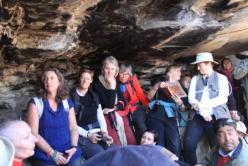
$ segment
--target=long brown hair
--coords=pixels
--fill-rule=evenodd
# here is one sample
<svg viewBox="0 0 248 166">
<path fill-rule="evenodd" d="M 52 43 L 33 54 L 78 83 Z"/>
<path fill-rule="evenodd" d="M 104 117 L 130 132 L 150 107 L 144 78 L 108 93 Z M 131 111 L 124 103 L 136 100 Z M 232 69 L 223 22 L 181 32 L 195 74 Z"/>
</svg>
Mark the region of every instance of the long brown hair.
<svg viewBox="0 0 248 166">
<path fill-rule="evenodd" d="M 37 90 L 36 92 L 38 97 L 46 98 L 47 93 L 45 88 L 44 83 L 46 75 L 46 73 L 50 71 L 54 72 L 57 76 L 60 83 L 58 87 L 56 96 L 56 100 L 62 100 L 67 98 L 69 94 L 69 88 L 68 88 L 66 80 L 65 81 L 64 77 L 60 71 L 56 68 L 48 68 L 44 70 L 41 76 L 40 81 L 40 85 L 37 86 Z"/>
</svg>

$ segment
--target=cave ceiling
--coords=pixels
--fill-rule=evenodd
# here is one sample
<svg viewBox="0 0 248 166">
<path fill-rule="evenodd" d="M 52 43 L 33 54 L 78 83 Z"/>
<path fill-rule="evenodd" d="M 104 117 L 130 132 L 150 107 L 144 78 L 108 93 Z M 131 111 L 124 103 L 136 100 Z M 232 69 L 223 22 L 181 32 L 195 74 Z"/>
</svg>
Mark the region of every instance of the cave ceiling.
<svg viewBox="0 0 248 166">
<path fill-rule="evenodd" d="M 69 80 L 81 66 L 85 64 L 100 68 L 101 59 L 111 54 L 121 61 L 128 61 L 135 65 L 137 72 L 144 74 L 143 78 L 160 71 L 157 67 L 163 67 L 176 60 L 181 63 L 189 63 L 197 52 L 206 51 L 212 52 L 216 58 L 226 56 L 226 55 L 247 53 L 248 39 L 248 0 L 0 0 L 0 75 L 1 79 L 0 84 L 0 98 L 6 97 L 6 93 L 11 91 L 9 100 L 18 97 L 13 91 L 27 92 L 32 91 L 28 88 L 23 88 L 35 81 L 35 73 L 41 69 L 49 65 L 55 66 L 61 69 Z M 0 108 L 8 108 L 10 104 L 5 100 L 0 103 Z M 17 107 L 17 104 L 11 108 Z"/>
</svg>

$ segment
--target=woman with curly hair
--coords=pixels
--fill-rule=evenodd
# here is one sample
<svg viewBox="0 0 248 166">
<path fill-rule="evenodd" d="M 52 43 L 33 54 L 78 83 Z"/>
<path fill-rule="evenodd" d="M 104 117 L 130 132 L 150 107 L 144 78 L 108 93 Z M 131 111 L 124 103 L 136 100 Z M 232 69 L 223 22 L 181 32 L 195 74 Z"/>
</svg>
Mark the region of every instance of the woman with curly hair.
<svg viewBox="0 0 248 166">
<path fill-rule="evenodd" d="M 38 141 L 36 143 L 35 153 L 33 157 L 32 164 L 36 166 L 66 165 L 69 166 L 80 166 L 80 159 L 81 151 L 78 145 L 78 137 L 79 137 L 75 115 L 72 101 L 67 98 L 69 93 L 68 88 L 66 84 L 63 76 L 58 69 L 54 68 L 49 68 L 44 71 L 41 77 L 41 86 L 38 90 L 37 95 L 38 96 L 30 100 L 27 115 L 27 121 L 31 128 L 32 132 L 36 137 Z"/>
</svg>

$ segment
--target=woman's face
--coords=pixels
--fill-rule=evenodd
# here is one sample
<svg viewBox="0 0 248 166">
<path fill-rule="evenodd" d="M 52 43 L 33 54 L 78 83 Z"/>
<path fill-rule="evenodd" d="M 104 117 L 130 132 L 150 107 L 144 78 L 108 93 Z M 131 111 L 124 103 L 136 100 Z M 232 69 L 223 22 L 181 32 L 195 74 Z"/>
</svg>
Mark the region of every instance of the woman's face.
<svg viewBox="0 0 248 166">
<path fill-rule="evenodd" d="M 181 69 L 179 68 L 173 68 L 169 71 L 168 75 L 170 80 L 176 81 L 180 80 L 181 74 Z"/>
<path fill-rule="evenodd" d="M 156 143 L 154 141 L 154 134 L 149 132 L 145 132 L 142 137 L 141 139 L 141 143 L 139 144 L 144 145 L 155 145 Z"/>
<path fill-rule="evenodd" d="M 121 83 L 127 83 L 130 77 L 129 72 L 124 71 L 124 72 L 119 73 L 119 79 Z"/>
<path fill-rule="evenodd" d="M 79 84 L 80 88 L 81 89 L 88 89 L 93 80 L 92 81 L 92 76 L 89 74 L 91 73 L 85 72 L 81 74 L 80 79 L 80 86 Z"/>
<path fill-rule="evenodd" d="M 116 66 L 112 63 L 106 63 L 106 64 L 103 69 L 103 73 L 104 77 L 115 77 L 116 75 L 117 70 Z"/>
<path fill-rule="evenodd" d="M 231 70 L 232 68 L 232 64 L 230 60 L 229 59 L 225 59 L 223 62 L 223 68 L 226 70 Z"/>
<path fill-rule="evenodd" d="M 49 93 L 52 92 L 57 92 L 57 90 L 60 84 L 58 77 L 54 71 L 47 71 L 45 74 L 45 78 L 43 83 L 44 83 L 45 90 Z"/>
</svg>

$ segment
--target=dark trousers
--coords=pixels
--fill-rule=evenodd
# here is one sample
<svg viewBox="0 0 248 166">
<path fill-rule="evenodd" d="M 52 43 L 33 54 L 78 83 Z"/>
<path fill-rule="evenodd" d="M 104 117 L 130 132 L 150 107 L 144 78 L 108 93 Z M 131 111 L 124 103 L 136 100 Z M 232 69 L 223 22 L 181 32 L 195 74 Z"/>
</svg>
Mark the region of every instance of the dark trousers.
<svg viewBox="0 0 248 166">
<path fill-rule="evenodd" d="M 100 142 L 96 144 L 93 143 L 88 139 L 81 136 L 79 138 L 79 144 L 82 149 L 85 159 L 89 159 L 90 158 L 98 153 L 105 151 L 108 147 L 105 142 Z"/>
<path fill-rule="evenodd" d="M 175 118 L 166 118 L 164 121 L 150 117 L 147 120 L 147 126 L 149 130 L 156 130 L 158 133 L 158 140 L 157 144 L 165 147 L 176 155 L 180 158 L 181 156 L 181 142 L 179 132 L 179 130 L 177 126 L 177 122 Z"/>
<path fill-rule="evenodd" d="M 215 121 L 213 116 L 212 115 L 213 120 L 210 122 L 205 121 L 202 116 L 196 114 L 194 118 L 190 121 L 189 120 L 184 139 L 184 158 L 185 162 L 190 163 L 188 164 L 194 165 L 197 163 L 197 159 L 196 154 L 197 145 L 203 135 L 205 134 L 207 137 L 211 147 L 215 146 L 216 144 L 216 139 L 213 125 Z"/>
<path fill-rule="evenodd" d="M 55 164 L 49 164 L 46 162 L 42 160 L 31 159 L 31 164 L 34 166 L 58 166 Z M 81 166 L 81 159 L 79 156 L 78 158 L 69 164 L 63 165 L 64 166 Z"/>
<path fill-rule="evenodd" d="M 135 126 L 135 134 L 137 138 L 138 143 L 139 142 L 143 134 L 147 129 L 146 122 L 146 115 L 145 110 L 142 106 L 138 106 L 136 111 L 132 114 L 132 118 L 134 126 Z"/>
</svg>

